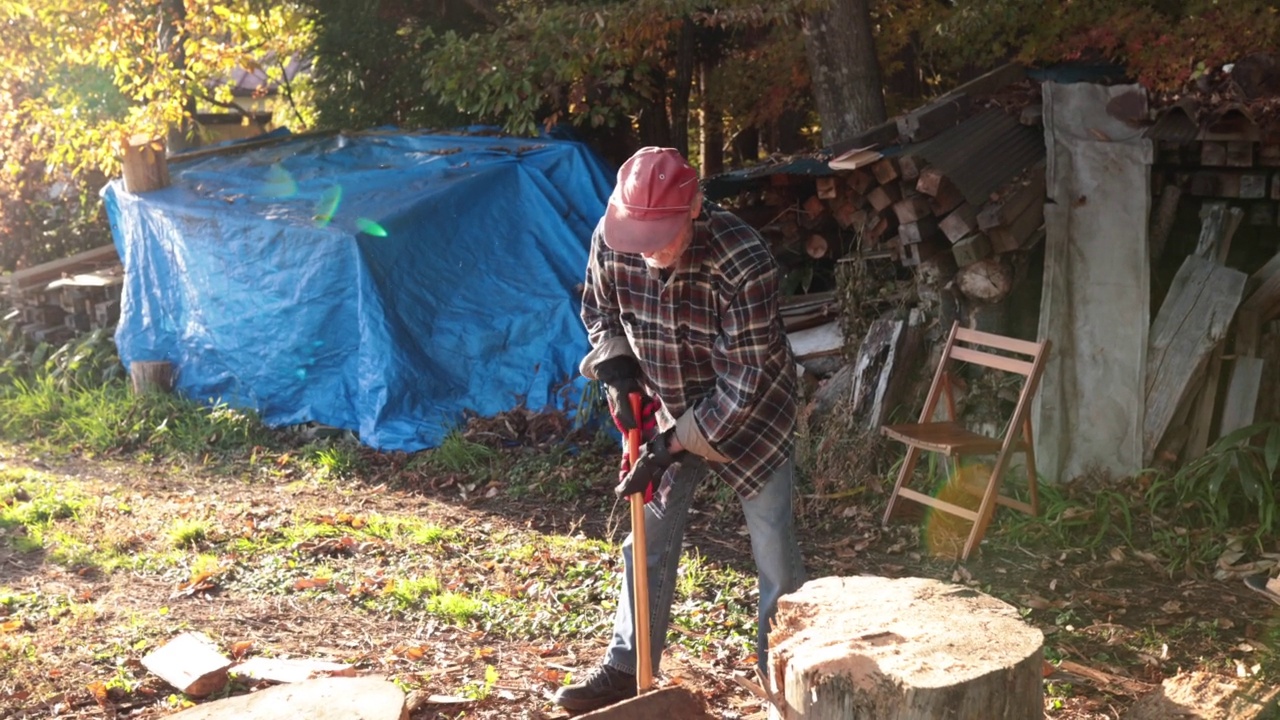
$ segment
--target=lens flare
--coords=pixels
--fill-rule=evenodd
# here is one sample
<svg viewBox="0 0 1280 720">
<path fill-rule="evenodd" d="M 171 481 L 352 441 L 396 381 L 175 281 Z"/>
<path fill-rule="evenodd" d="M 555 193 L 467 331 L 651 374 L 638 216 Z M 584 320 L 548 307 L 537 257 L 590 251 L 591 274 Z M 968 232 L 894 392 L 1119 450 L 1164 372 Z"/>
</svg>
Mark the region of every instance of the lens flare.
<svg viewBox="0 0 1280 720">
<path fill-rule="evenodd" d="M 924 544 L 930 554 L 936 557 L 958 557 L 967 539 L 972 526 L 969 520 L 927 507 L 922 533 Z M 950 478 L 940 480 L 934 498 L 976 511 L 991 471 L 990 467 L 981 462 L 967 462 L 958 466 Z"/>
<path fill-rule="evenodd" d="M 326 227 L 333 219 L 339 206 L 342 195 L 342 186 L 334 185 L 327 189 L 316 204 L 313 219 L 318 227 Z"/>
<path fill-rule="evenodd" d="M 276 198 L 286 198 L 297 194 L 297 185 L 291 174 L 277 162 L 269 168 L 266 175 L 265 182 L 262 192 L 264 196 Z"/>
<path fill-rule="evenodd" d="M 383 238 L 387 237 L 387 231 L 377 222 L 365 217 L 361 217 L 356 220 L 356 226 L 360 232 L 375 237 Z"/>
</svg>

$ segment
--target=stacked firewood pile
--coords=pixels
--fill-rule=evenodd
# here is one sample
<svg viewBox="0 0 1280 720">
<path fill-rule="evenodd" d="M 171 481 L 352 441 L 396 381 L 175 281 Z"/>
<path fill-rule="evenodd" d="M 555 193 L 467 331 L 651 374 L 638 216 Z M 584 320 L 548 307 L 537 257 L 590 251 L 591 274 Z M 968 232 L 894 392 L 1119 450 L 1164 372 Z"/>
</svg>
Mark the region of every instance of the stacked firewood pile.
<svg viewBox="0 0 1280 720">
<path fill-rule="evenodd" d="M 123 286 L 123 270 L 114 245 L 109 245 L 18 271 L 4 277 L 6 294 L 11 308 L 3 317 L 19 324 L 22 334 L 34 342 L 43 342 L 55 345 L 64 343 L 81 333 L 96 329 L 114 327 L 119 319 L 121 290 Z"/>
</svg>

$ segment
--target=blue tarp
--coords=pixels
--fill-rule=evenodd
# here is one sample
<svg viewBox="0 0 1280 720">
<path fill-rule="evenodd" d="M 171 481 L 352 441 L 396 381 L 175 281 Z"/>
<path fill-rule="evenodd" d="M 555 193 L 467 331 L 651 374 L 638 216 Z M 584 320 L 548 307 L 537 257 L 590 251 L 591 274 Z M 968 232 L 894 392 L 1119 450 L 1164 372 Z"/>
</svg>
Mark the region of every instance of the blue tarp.
<svg viewBox="0 0 1280 720">
<path fill-rule="evenodd" d="M 362 442 L 377 448 L 411 451 L 436 446 L 469 410 L 487 416 L 524 404 L 529 408 L 563 407 L 558 389 L 582 387 L 575 365 L 588 348 L 575 287 L 582 281 L 591 231 L 604 210 L 613 177 L 587 147 L 571 141 L 372 131 L 313 137 L 301 136 L 265 147 L 171 163 L 171 187 L 137 196 L 115 180 L 102 191 L 115 241 L 127 271 L 116 340 L 122 361 L 169 359 L 176 367 L 176 389 L 188 398 L 254 409 L 271 426 L 315 422 L 357 431 Z"/>
</svg>

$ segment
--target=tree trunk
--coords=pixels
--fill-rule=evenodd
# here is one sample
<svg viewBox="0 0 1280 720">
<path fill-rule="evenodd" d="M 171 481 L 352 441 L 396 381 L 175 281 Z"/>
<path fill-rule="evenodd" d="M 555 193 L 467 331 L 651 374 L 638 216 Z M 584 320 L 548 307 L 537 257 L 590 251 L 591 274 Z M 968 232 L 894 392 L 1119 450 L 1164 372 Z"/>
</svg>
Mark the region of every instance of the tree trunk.
<svg viewBox="0 0 1280 720">
<path fill-rule="evenodd" d="M 670 123 L 673 147 L 679 151 L 684 157 L 688 158 L 690 99 L 695 67 L 695 25 L 689 16 L 684 17 L 679 34 L 674 83 L 671 93 Z"/>
<path fill-rule="evenodd" d="M 704 61 L 699 64 L 700 130 L 699 138 L 700 148 L 700 165 L 703 177 L 718 175 L 724 171 L 724 127 L 722 114 L 708 99 L 708 76 L 712 69 L 711 62 Z"/>
<path fill-rule="evenodd" d="M 828 146 L 849 137 L 861 130 L 883 122 L 886 116 L 879 65 L 873 38 L 868 0 L 832 0 L 827 11 L 808 14 L 802 21 L 814 97 L 821 121 L 823 143 Z"/>
<path fill-rule="evenodd" d="M 175 70 L 182 71 L 186 69 L 187 63 L 184 44 L 187 13 L 184 0 L 160 0 L 160 21 L 157 34 L 157 44 L 159 51 L 168 54 Z M 188 148 L 191 144 L 188 139 L 191 129 L 191 122 L 196 112 L 196 99 L 189 93 L 181 100 L 186 116 L 177 126 L 169 128 L 167 146 L 172 153 Z"/>
<path fill-rule="evenodd" d="M 137 395 L 143 395 L 151 392 L 168 393 L 172 391 L 173 385 L 173 369 L 171 363 L 167 361 L 132 361 L 130 365 L 130 374 L 133 392 Z"/>
<path fill-rule="evenodd" d="M 779 600 L 776 623 L 770 637 L 768 688 L 775 701 L 769 715 L 771 720 L 938 720 L 954 718 L 983 718 L 987 720 L 1038 720 L 1044 717 L 1042 677 L 1042 633 L 1022 620 L 1016 608 L 975 590 L 930 579 L 862 576 L 817 578 Z"/>
<path fill-rule="evenodd" d="M 741 129 L 733 138 L 732 144 L 735 164 L 739 165 L 746 164 L 755 164 L 759 159 L 760 149 L 760 133 L 757 127 L 752 126 Z"/>
</svg>

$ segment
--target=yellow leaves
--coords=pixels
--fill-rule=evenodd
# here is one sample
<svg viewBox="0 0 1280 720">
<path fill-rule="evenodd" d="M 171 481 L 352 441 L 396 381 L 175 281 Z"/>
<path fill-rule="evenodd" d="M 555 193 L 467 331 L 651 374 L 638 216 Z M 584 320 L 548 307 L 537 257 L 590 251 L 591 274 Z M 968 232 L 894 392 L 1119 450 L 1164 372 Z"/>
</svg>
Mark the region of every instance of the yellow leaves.
<svg viewBox="0 0 1280 720">
<path fill-rule="evenodd" d="M 25 621 L 19 618 L 14 618 L 1 623 L 0 624 L 0 633 L 9 633 L 21 631 L 26 627 Z"/>
<path fill-rule="evenodd" d="M 105 684 L 99 681 L 95 681 L 87 685 L 88 690 L 93 697 L 96 703 L 101 707 L 106 707 L 110 704 L 109 693 Z"/>
</svg>

